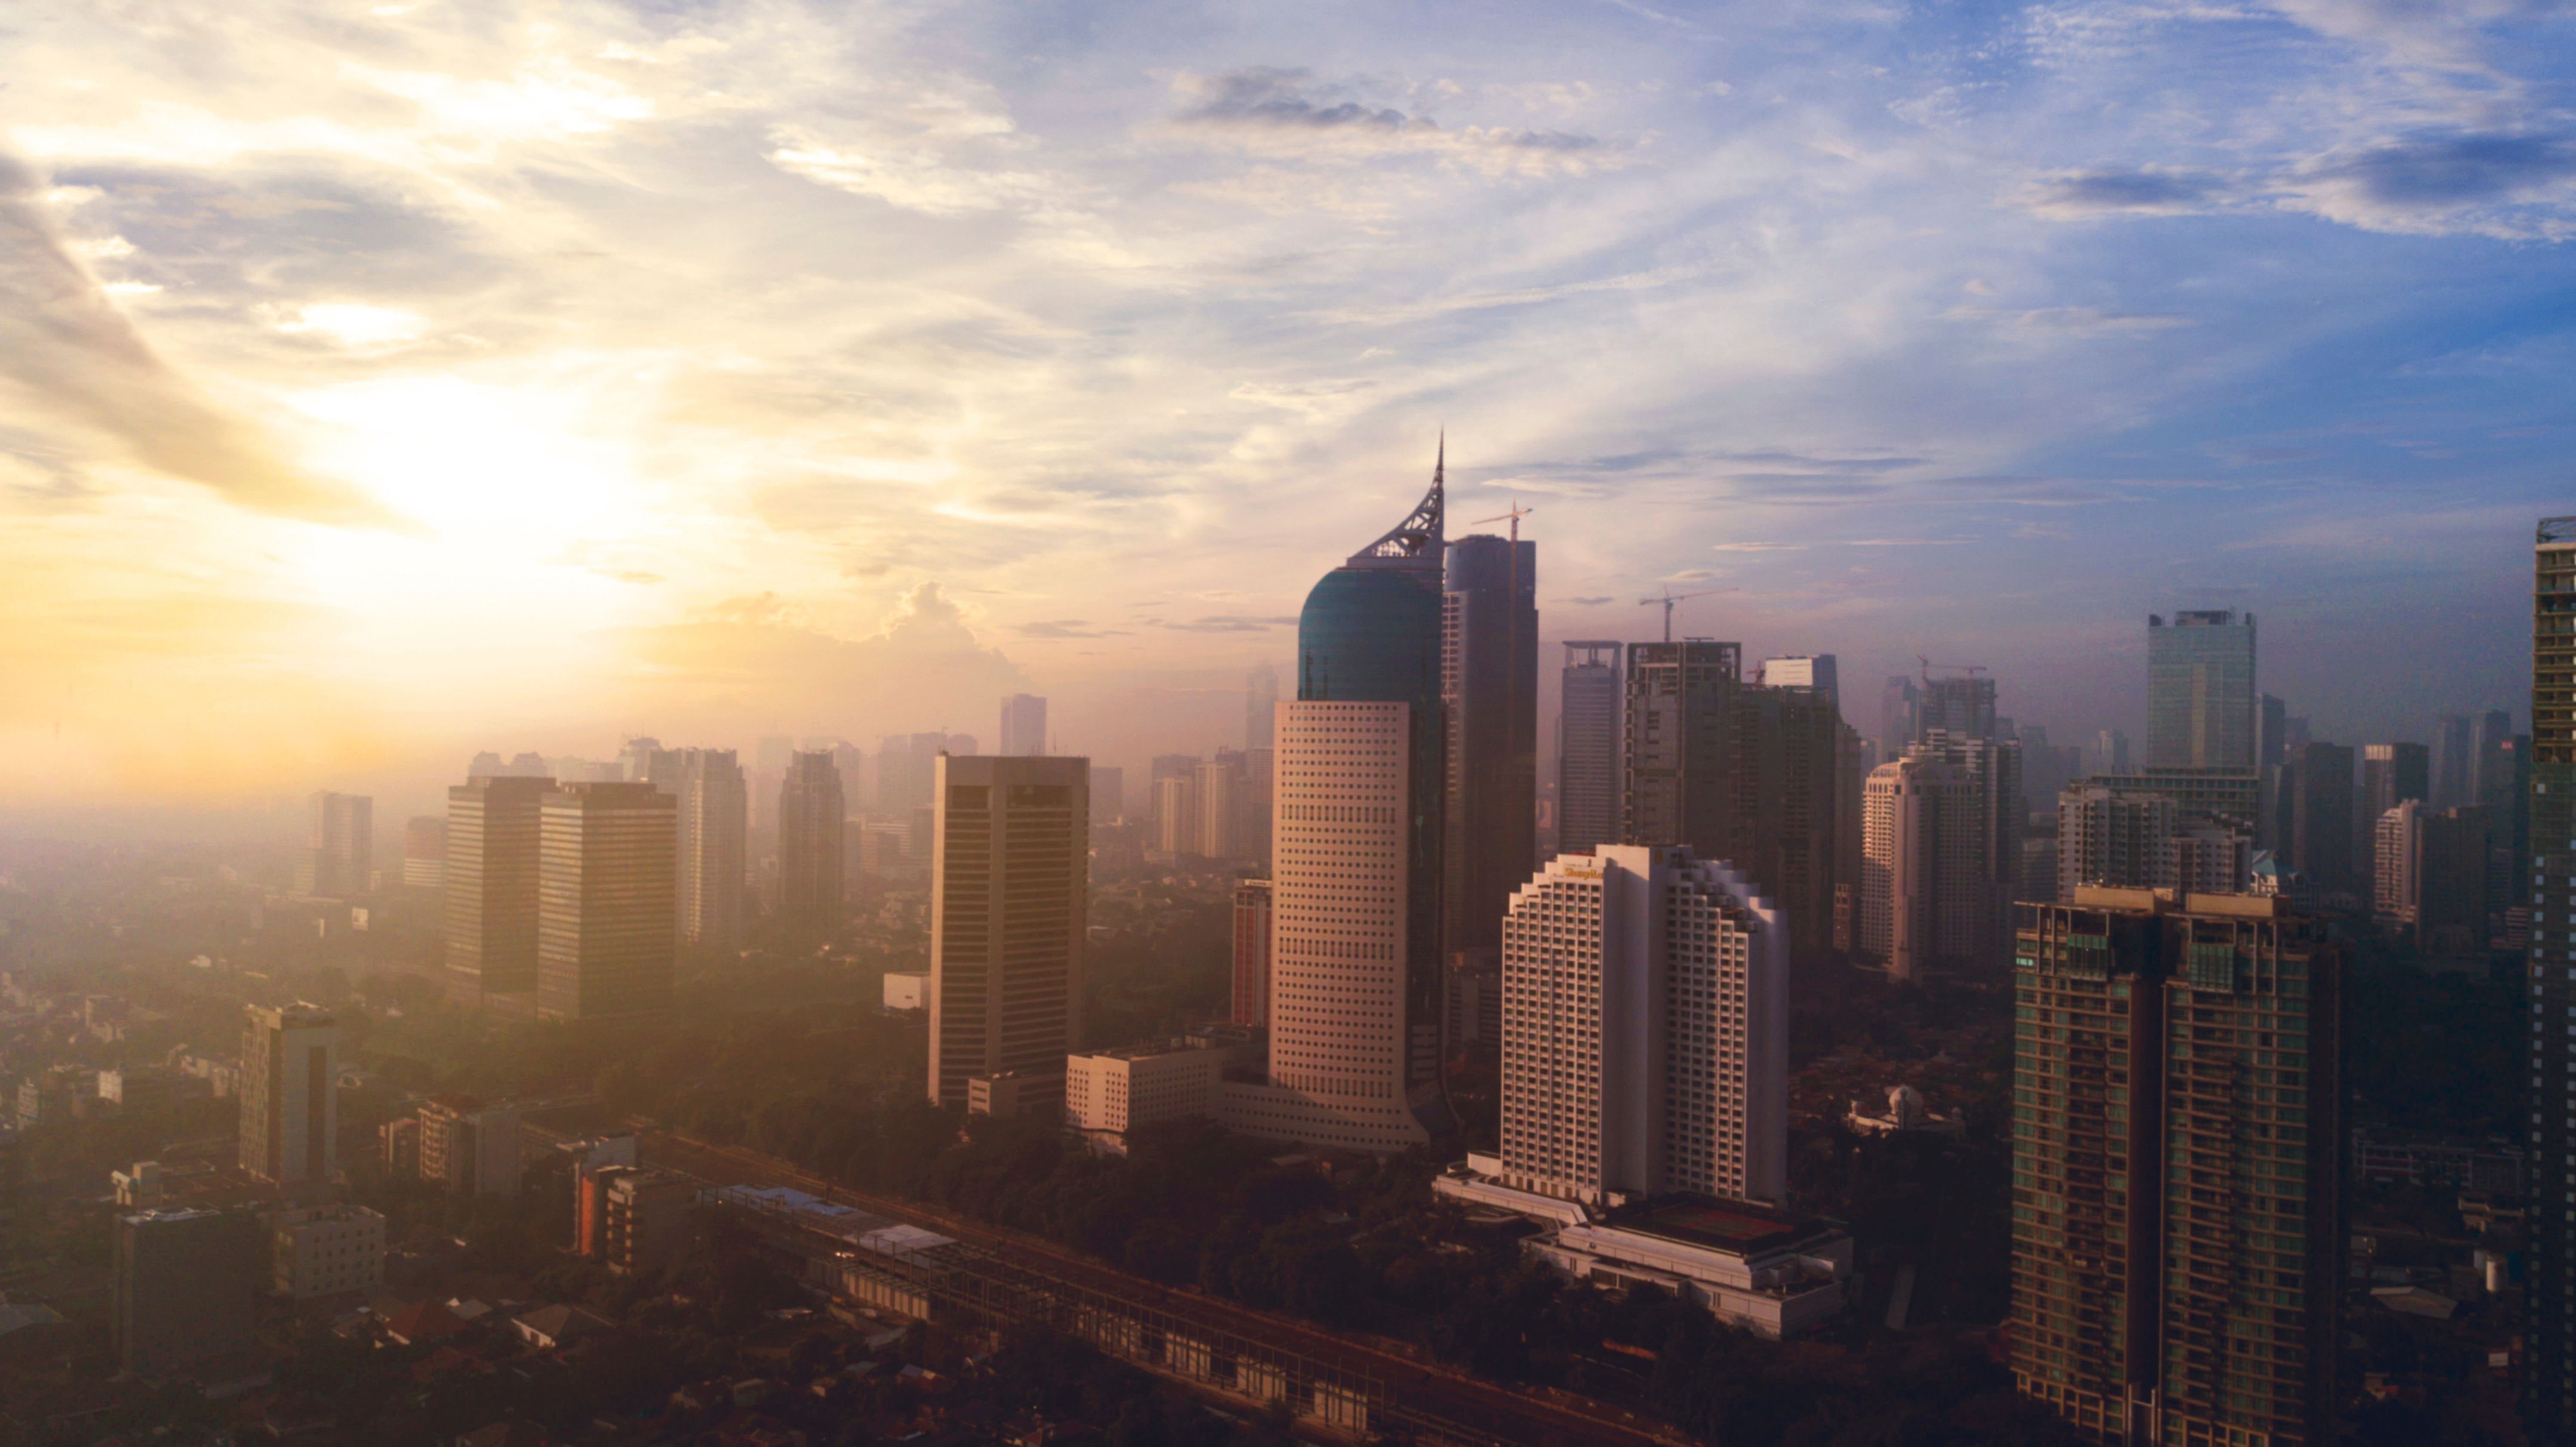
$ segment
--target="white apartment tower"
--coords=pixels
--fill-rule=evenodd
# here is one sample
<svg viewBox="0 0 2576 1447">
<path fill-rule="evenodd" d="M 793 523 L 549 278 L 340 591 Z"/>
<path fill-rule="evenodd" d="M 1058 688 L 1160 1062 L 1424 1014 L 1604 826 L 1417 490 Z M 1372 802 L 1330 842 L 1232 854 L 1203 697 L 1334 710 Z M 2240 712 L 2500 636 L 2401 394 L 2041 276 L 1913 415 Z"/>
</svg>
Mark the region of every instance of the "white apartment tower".
<svg viewBox="0 0 2576 1447">
<path fill-rule="evenodd" d="M 1787 1029 L 1790 949 L 1785 918 L 1732 864 L 1701 859 L 1680 846 L 1603 845 L 1588 855 L 1560 854 L 1515 894 L 1503 926 L 1502 1174 L 1506 1186 L 1597 1204 L 1613 1193 L 1642 1197 L 1672 1190 L 1775 1203 L 1786 1195 Z"/>
<path fill-rule="evenodd" d="M 278 1006 L 248 1006 L 242 1058 L 239 1165 L 262 1180 L 285 1187 L 327 1184 L 336 1173 L 336 1049 L 340 1036 L 333 1014 L 321 1006 L 301 1003 Z"/>
<path fill-rule="evenodd" d="M 1957 765 L 1910 756 L 1875 768 L 1864 783 L 1862 887 L 1857 948 L 1899 982 L 1914 979 L 1938 960 L 1968 955 L 1983 919 L 1986 886 L 1978 870 L 1980 813 L 1973 779 Z"/>
</svg>

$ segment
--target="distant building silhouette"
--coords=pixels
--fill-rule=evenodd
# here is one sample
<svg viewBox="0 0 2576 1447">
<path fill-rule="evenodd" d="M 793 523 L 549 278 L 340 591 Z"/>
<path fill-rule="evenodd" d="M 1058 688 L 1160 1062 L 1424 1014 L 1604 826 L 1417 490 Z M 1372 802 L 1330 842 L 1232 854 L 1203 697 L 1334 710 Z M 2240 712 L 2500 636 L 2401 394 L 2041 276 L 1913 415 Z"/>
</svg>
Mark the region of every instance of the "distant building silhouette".
<svg viewBox="0 0 2576 1447">
<path fill-rule="evenodd" d="M 2255 768 L 2260 754 L 2258 691 L 2256 687 L 2256 622 L 2249 613 L 2240 621 L 2232 609 L 2177 612 L 2170 624 L 2151 614 L 2148 631 L 2148 733 L 2145 763 L 2150 767 Z"/>
<path fill-rule="evenodd" d="M 928 1096 L 936 1105 L 965 1107 L 973 1079 L 1018 1072 L 1019 1109 L 1054 1109 L 1061 1104 L 1066 1055 L 1078 1043 L 1088 888 L 1088 760 L 1076 757 L 949 757 L 938 759 L 930 911 L 932 916 Z"/>
<path fill-rule="evenodd" d="M 297 859 L 295 890 L 300 895 L 334 898 L 356 897 L 370 892 L 372 865 L 372 800 L 368 797 L 321 791 L 308 796 L 308 843 Z"/>
<path fill-rule="evenodd" d="M 781 786 L 779 809 L 780 913 L 808 929 L 827 929 L 839 923 L 844 883 L 843 855 L 846 815 L 839 775 L 828 752 L 800 752 L 793 755 Z"/>
<path fill-rule="evenodd" d="M 1621 798 L 1623 783 L 1620 748 L 1624 700 L 1620 662 L 1623 645 L 1615 641 L 1569 641 L 1561 681 L 1561 709 L 1558 730 L 1558 845 L 1560 852 L 1583 852 L 1621 838 Z"/>
<path fill-rule="evenodd" d="M 1011 694 L 1001 700 L 998 753 L 1004 756 L 1040 756 L 1048 753 L 1047 699 L 1027 694 Z"/>
<path fill-rule="evenodd" d="M 617 1019 L 661 1014 L 671 1008 L 676 969 L 676 800 L 647 782 L 561 784 L 541 797 L 536 1012 L 540 1018 L 567 1020 Z"/>
</svg>

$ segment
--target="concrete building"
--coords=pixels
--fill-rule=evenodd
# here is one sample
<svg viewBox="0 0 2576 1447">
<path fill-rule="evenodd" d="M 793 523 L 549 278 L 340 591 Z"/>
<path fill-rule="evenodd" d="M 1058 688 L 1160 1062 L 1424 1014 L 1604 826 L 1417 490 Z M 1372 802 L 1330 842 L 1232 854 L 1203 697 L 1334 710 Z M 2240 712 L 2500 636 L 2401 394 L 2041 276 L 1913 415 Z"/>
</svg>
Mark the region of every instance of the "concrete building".
<svg viewBox="0 0 2576 1447">
<path fill-rule="evenodd" d="M 1156 1047 L 1069 1054 L 1065 1061 L 1065 1124 L 1083 1133 L 1096 1149 L 1123 1155 L 1128 1134 L 1150 1126 L 1182 1120 L 1213 1118 L 1217 1113 L 1224 1054 L 1182 1043 Z"/>
<path fill-rule="evenodd" d="M 1535 602 L 1536 542 L 1475 534 L 1447 542 L 1442 601 L 1442 703 L 1445 743 L 1442 958 L 1498 949 L 1503 914 L 1513 891 L 1527 878 L 1536 860 L 1538 614 Z"/>
<path fill-rule="evenodd" d="M 330 1010 L 302 1003 L 275 1007 L 248 1006 L 244 1038 L 239 1147 L 239 1166 L 261 1180 L 284 1187 L 311 1189 L 326 1186 L 336 1174 L 338 1046 L 341 1032 Z"/>
<path fill-rule="evenodd" d="M 419 1110 L 418 1153 L 420 1179 L 441 1184 L 453 1195 L 514 1197 L 518 1194 L 522 1178 L 520 1112 L 513 1103 L 490 1103 L 472 1095 L 450 1094 L 431 1097 Z"/>
<path fill-rule="evenodd" d="M 2531 1200 L 2526 1318 L 2532 1346 L 2525 1374 L 2525 1422 L 2538 1439 L 2576 1440 L 2576 1103 L 2576 1034 L 2566 1034 L 2562 1022 L 2576 1018 L 2576 849 L 2561 844 L 2576 838 L 2576 676 L 2576 517 L 2541 519 L 2535 532 L 2531 740 L 2527 855 L 2530 919 L 2527 965 L 2531 996 Z"/>
<path fill-rule="evenodd" d="M 697 1200 L 697 1188 L 688 1178 L 664 1171 L 610 1165 L 592 1173 L 599 1192 L 601 1223 L 596 1257 L 621 1275 L 655 1272 L 670 1264 L 687 1241 L 689 1212 Z"/>
<path fill-rule="evenodd" d="M 1233 893 L 1229 1021 L 1233 1024 L 1258 1027 L 1267 1026 L 1272 974 L 1274 913 L 1274 884 L 1267 879 L 1249 879 L 1239 882 Z"/>
<path fill-rule="evenodd" d="M 294 890 L 298 895 L 329 898 L 361 896 L 371 892 L 372 854 L 372 798 L 321 791 L 308 796 L 308 834 L 306 847 L 297 856 Z"/>
<path fill-rule="evenodd" d="M 1031 1078 L 1025 1108 L 1052 1107 L 1045 1079 L 1060 1096 L 1063 1061 L 1079 1035 L 1083 948 L 1087 929 L 1089 766 L 1084 758 L 949 757 L 938 760 L 931 895 L 930 1042 L 927 1091 L 934 1104 L 965 1105 L 970 1077 L 1020 1071 Z"/>
<path fill-rule="evenodd" d="M 1528 1243 L 1528 1256 L 1564 1276 L 1615 1291 L 1647 1286 L 1707 1310 L 1722 1322 L 1773 1339 L 1795 1336 L 1829 1321 L 1843 1310 L 1855 1262 L 1852 1236 L 1831 1223 L 1749 1203 L 1674 1196 L 1632 1204 L 1563 1227 Z"/>
<path fill-rule="evenodd" d="M 1916 717 L 1916 728 L 1908 744 L 1919 744 L 1929 741 L 1936 730 L 1964 739 L 1993 739 L 1997 737 L 1997 680 L 1971 671 L 1962 676 L 1924 680 Z"/>
<path fill-rule="evenodd" d="M 2232 610 L 2178 611 L 2169 625 L 2161 616 L 2150 615 L 2148 633 L 2148 733 L 2144 763 L 2151 767 L 2253 768 L 2259 753 L 2255 618 L 2249 613 L 2240 620 Z"/>
<path fill-rule="evenodd" d="M 1622 645 L 1615 640 L 1567 641 L 1566 660 L 1561 675 L 1561 707 L 1557 740 L 1558 849 L 1577 853 L 1621 839 L 1620 817 L 1623 783 L 1620 747 L 1625 700 L 1620 663 Z"/>
<path fill-rule="evenodd" d="M 721 950 L 739 949 L 745 934 L 744 904 L 748 878 L 749 796 L 747 780 L 734 751 L 696 748 L 656 750 L 644 755 L 642 778 L 674 799 L 675 882 L 678 938 L 694 945 Z"/>
<path fill-rule="evenodd" d="M 1905 748 L 1915 741 L 1918 730 L 1921 694 L 1913 678 L 1906 675 L 1891 675 L 1884 680 L 1880 704 L 1880 731 L 1876 740 L 1881 763 L 1900 757 Z"/>
<path fill-rule="evenodd" d="M 113 1341 L 119 1370 L 151 1383 L 178 1376 L 256 1371 L 256 1297 L 269 1263 L 257 1216 L 247 1211 L 198 1210 L 138 1211 L 115 1218 L 110 1301 Z"/>
<path fill-rule="evenodd" d="M 2140 783 L 2133 776 L 2090 780 L 2068 785 L 2058 796 L 2056 846 L 2058 871 L 2055 889 L 2041 902 L 2064 901 L 2082 886 L 2182 889 L 2208 893 L 2240 892 L 2250 886 L 2252 834 L 2241 822 L 2186 813 L 2170 792 Z"/>
<path fill-rule="evenodd" d="M 1988 887 L 1981 876 L 1978 831 L 1985 826 L 1973 781 L 1963 768 L 1934 758 L 1911 756 L 1874 768 L 1864 784 L 1863 854 L 1856 953 L 1900 981 L 1914 980 L 1937 966 L 1970 963 L 1982 941 Z"/>
<path fill-rule="evenodd" d="M 1724 862 L 1702 860 L 1680 847 L 1614 845 L 1552 860 L 1514 895 L 1503 935 L 1501 1180 L 1512 1188 L 1594 1204 L 1677 1191 L 1775 1202 L 1786 1196 L 1787 1029 L 1790 952 L 1785 921 L 1756 885 Z"/>
<path fill-rule="evenodd" d="M 1043 756 L 1050 752 L 1048 745 L 1047 700 L 1043 697 L 1026 694 L 1011 694 L 1001 700 L 997 753 L 1007 757 L 1026 757 Z"/>
<path fill-rule="evenodd" d="M 1261 852 L 1250 840 L 1251 810 L 1246 758 L 1240 751 L 1220 747 L 1213 758 L 1199 765 L 1196 776 L 1193 806 L 1198 819 L 1193 830 L 1195 849 L 1175 851 L 1222 861 L 1248 859 Z"/>
<path fill-rule="evenodd" d="M 2282 898 L 2084 888 L 2066 905 L 2023 905 L 2017 912 L 2011 1368 L 2019 1390 L 2051 1407 L 2089 1441 L 2210 1447 L 2257 1442 L 2283 1447 L 2330 1440 L 2344 1255 L 2339 1004 L 2345 953 L 2318 923 L 2290 915 Z"/>
<path fill-rule="evenodd" d="M 364 1207 L 342 1204 L 290 1210 L 276 1216 L 272 1230 L 271 1290 L 294 1301 L 349 1292 L 373 1292 L 383 1287 L 387 1223 L 382 1215 Z"/>
<path fill-rule="evenodd" d="M 2477 803 L 2477 756 L 2474 721 L 2466 714 L 2444 713 L 2436 717 L 2433 742 L 2429 751 L 2429 803 L 2437 809 Z"/>
<path fill-rule="evenodd" d="M 383 1123 L 378 1129 L 382 1164 L 387 1174 L 400 1177 L 419 1178 L 420 1124 L 417 1116 L 405 1116 Z"/>
<path fill-rule="evenodd" d="M 402 882 L 406 888 L 433 889 L 441 887 L 445 879 L 447 819 L 440 816 L 416 816 L 406 822 Z"/>
<path fill-rule="evenodd" d="M 536 1015 L 559 1020 L 626 1019 L 660 1014 L 670 1009 L 676 965 L 676 801 L 649 782 L 564 784 L 542 796 Z"/>
<path fill-rule="evenodd" d="M 810 931 L 828 930 L 839 923 L 843 898 L 844 871 L 842 854 L 846 813 L 838 771 L 827 752 L 794 752 L 780 787 L 779 812 L 780 913 Z"/>
<path fill-rule="evenodd" d="M 1686 846 L 1721 858 L 1732 831 L 1730 729 L 1740 677 L 1740 644 L 1692 640 L 1676 643 L 1630 644 L 1622 729 L 1623 782 L 1620 835 L 1622 842 Z"/>
<path fill-rule="evenodd" d="M 930 976 L 928 972 L 901 972 L 889 971 L 882 977 L 882 1003 L 884 1008 L 899 1010 L 927 1009 L 930 997 Z"/>
<path fill-rule="evenodd" d="M 1126 816 L 1124 768 L 1116 766 L 1102 766 L 1094 764 L 1089 771 L 1090 824 L 1095 828 L 1117 822 Z"/>
<path fill-rule="evenodd" d="M 1158 777 L 1153 783 L 1155 846 L 1162 853 L 1178 857 L 1194 857 L 1203 854 L 1200 832 L 1203 820 L 1199 797 L 1198 763 L 1193 762 L 1193 775 Z"/>
<path fill-rule="evenodd" d="M 553 787 L 552 778 L 480 775 L 448 790 L 447 849 L 444 879 L 445 960 L 450 998 L 461 1004 L 525 1018 L 533 1015 L 538 974 L 539 896 L 542 800 Z"/>
</svg>

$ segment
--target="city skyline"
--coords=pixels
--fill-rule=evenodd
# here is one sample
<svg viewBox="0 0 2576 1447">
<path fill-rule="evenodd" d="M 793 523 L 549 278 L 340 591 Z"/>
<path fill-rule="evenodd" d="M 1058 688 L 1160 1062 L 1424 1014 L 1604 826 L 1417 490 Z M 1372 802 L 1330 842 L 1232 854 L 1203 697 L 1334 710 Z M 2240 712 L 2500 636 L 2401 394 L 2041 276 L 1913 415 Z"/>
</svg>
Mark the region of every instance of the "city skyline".
<svg viewBox="0 0 2576 1447">
<path fill-rule="evenodd" d="M 2550 113 L 2562 30 L 2544 16 L 2312 6 L 2101 21 L 1594 10 L 1530 16 L 1515 44 L 1422 35 L 1404 13 L 1315 28 L 1277 16 L 1107 17 L 1082 37 L 1006 13 L 708 9 L 681 20 L 576 6 L 543 27 L 448 28 L 418 6 L 316 28 L 283 2 L 192 20 L 205 45 L 140 40 L 78 14 L 6 41 L 16 71 L 64 78 L 0 98 L 8 286 L 59 300 L 75 323 L 10 348 L 0 662 L 25 683 L 0 705 L 12 814 L 82 801 L 233 806 L 321 786 L 397 801 L 448 783 L 449 757 L 498 742 L 577 752 L 638 732 L 711 741 L 973 725 L 1009 692 L 1046 695 L 1066 753 L 1134 759 L 1222 738 L 1246 667 L 1284 664 L 1299 591 L 1450 428 L 1462 518 L 1535 501 L 1542 640 L 1654 637 L 1646 593 L 1740 588 L 1687 606 L 1683 628 L 1768 653 L 1836 653 L 1856 686 L 1926 656 L 1991 666 L 2011 712 L 2070 738 L 2144 729 L 2135 618 L 2227 606 L 2263 617 L 2266 684 L 2336 739 L 2424 738 L 2432 711 L 2523 710 L 2509 553 L 2555 483 L 2553 244 L 2568 224 L 2556 153 L 2516 141 Z M 2174 136 L 2138 98 L 2172 93 L 2251 149 Z M 1436 254 L 1388 222 L 1446 216 Z"/>
</svg>

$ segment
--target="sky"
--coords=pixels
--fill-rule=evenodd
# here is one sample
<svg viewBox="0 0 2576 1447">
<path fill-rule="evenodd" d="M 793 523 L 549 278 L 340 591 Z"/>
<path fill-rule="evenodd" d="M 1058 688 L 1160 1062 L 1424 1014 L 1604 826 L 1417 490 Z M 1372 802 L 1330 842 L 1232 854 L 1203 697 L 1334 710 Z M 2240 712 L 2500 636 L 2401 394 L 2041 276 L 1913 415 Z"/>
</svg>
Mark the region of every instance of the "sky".
<svg viewBox="0 0 2576 1447">
<path fill-rule="evenodd" d="M 341 787 L 424 810 L 476 749 L 610 756 L 625 735 L 750 750 L 758 737 L 992 730 L 1003 692 L 1047 694 L 1059 748 L 1116 763 L 1240 742 L 1244 670 L 1289 665 L 1305 590 L 1415 502 L 1446 431 L 1452 537 L 1530 507 L 1545 638 L 1652 638 L 1663 588 L 1683 593 L 1681 632 L 1840 658 L 1854 723 L 1874 729 L 1876 681 L 1930 663 L 1991 669 L 2007 712 L 2067 740 L 2142 724 L 2145 614 L 2233 606 L 2261 619 L 2262 682 L 2329 739 L 2425 738 L 2438 710 L 2525 707 L 2531 521 L 2574 512 L 2570 236 L 2576 234 L 2575 26 L 2549 0 L 2278 0 L 2266 3 L 1189 5 L 28 0 L 0 19 L 0 813 L 178 803 L 211 809 Z"/>
</svg>

